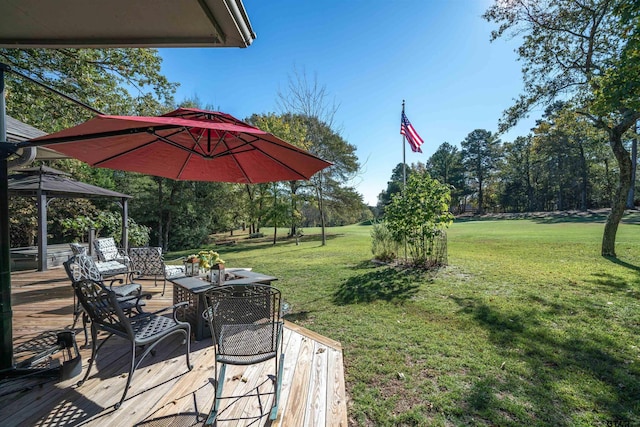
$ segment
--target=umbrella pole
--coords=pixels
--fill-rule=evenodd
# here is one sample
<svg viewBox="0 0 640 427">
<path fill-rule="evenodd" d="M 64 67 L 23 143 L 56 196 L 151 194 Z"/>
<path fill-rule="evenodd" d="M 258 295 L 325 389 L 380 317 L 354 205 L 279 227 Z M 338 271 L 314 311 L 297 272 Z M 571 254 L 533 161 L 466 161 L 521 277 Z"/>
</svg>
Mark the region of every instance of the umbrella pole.
<svg viewBox="0 0 640 427">
<path fill-rule="evenodd" d="M 5 86 L 4 75 L 8 68 L 5 64 L 0 63 L 0 307 L 1 311 L 0 326 L 2 336 L 0 344 L 1 353 L 0 360 L 0 371 L 12 368 L 13 364 L 12 324 L 11 293 L 10 252 L 10 243 L 8 197 L 8 164 L 7 159 L 11 152 L 12 145 L 7 142 L 6 125 Z"/>
</svg>

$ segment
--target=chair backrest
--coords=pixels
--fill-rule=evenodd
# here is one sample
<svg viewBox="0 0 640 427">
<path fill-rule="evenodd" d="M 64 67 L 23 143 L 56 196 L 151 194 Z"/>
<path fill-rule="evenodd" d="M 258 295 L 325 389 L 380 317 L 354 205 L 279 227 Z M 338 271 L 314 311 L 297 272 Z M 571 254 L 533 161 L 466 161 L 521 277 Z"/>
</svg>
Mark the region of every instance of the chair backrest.
<svg viewBox="0 0 640 427">
<path fill-rule="evenodd" d="M 165 266 L 162 254 L 162 250 L 161 247 L 133 247 L 129 249 L 129 256 L 131 260 L 132 269 L 139 273 L 141 275 L 164 275 L 165 271 Z"/>
<path fill-rule="evenodd" d="M 63 264 L 69 278 L 72 282 L 85 279 L 90 279 L 96 281 L 102 281 L 103 279 L 102 275 L 93 259 L 90 255 L 84 253 L 73 256 Z"/>
<path fill-rule="evenodd" d="M 94 248 L 95 246 L 97 256 L 100 261 L 111 261 L 119 258 L 119 249 L 115 242 L 115 240 L 112 236 L 107 238 L 99 238 L 94 240 Z"/>
<path fill-rule="evenodd" d="M 87 248 L 83 246 L 79 243 L 75 243 L 75 242 L 69 244 L 73 254 L 76 255 L 82 254 L 86 254 L 87 250 Z"/>
<path fill-rule="evenodd" d="M 101 282 L 93 280 L 89 278 L 84 278 L 79 280 L 73 280 L 72 283 L 76 296 L 91 320 L 109 332 L 134 340 L 134 334 L 129 319 L 124 313 L 115 293 L 104 286 Z"/>
<path fill-rule="evenodd" d="M 263 354 L 276 354 L 281 321 L 280 316 L 280 306 L 281 294 L 279 290 L 269 285 L 257 284 L 248 285 L 226 285 L 215 287 L 205 293 L 205 311 L 203 315 L 209 322 L 214 340 L 217 345 L 217 354 L 222 355 L 242 357 Z M 236 335 L 236 339 L 229 339 L 231 335 Z"/>
</svg>

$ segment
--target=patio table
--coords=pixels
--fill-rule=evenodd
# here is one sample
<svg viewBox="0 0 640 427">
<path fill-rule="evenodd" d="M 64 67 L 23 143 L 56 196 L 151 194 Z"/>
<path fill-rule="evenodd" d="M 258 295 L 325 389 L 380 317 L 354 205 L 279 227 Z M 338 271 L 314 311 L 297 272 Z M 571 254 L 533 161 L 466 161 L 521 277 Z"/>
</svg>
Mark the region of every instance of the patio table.
<svg viewBox="0 0 640 427">
<path fill-rule="evenodd" d="M 207 281 L 202 278 L 194 276 L 168 279 L 173 285 L 173 300 L 174 304 L 186 301 L 188 305 L 185 309 L 178 311 L 178 318 L 191 324 L 196 340 L 200 340 L 211 336 L 208 325 L 201 315 L 205 308 L 204 293 L 216 286 Z M 249 269 L 235 268 L 229 268 L 225 270 L 226 274 L 234 278 L 224 281 L 223 285 L 245 285 L 257 283 L 266 284 L 270 285 L 272 281 L 279 280 L 275 277 L 260 273 L 254 272 Z"/>
</svg>

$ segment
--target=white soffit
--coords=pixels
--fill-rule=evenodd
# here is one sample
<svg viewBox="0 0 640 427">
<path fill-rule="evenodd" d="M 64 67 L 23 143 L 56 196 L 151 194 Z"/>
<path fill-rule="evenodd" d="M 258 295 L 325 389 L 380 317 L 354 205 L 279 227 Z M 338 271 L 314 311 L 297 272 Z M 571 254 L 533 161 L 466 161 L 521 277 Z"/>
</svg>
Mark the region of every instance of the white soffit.
<svg viewBox="0 0 640 427">
<path fill-rule="evenodd" d="M 241 0 L 27 0 L 1 0 L 0 5 L 0 47 L 12 48 L 111 47 L 246 47 L 256 38 Z"/>
</svg>

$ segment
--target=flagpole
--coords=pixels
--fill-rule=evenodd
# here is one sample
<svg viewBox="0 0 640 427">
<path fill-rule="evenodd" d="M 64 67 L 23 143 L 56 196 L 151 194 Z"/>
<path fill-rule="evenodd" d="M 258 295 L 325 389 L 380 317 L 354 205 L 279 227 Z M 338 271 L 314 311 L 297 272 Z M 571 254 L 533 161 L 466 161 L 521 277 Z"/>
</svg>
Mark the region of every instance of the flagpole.
<svg viewBox="0 0 640 427">
<path fill-rule="evenodd" d="M 403 186 L 403 193 L 406 188 L 406 157 L 405 153 L 406 141 L 406 137 L 403 133 Z M 404 118 L 405 108 L 405 100 L 403 100 L 402 103 L 402 114 L 401 119 Z"/>
<path fill-rule="evenodd" d="M 406 147 L 406 136 L 403 132 L 403 186 L 402 197 L 405 198 L 406 186 L 406 153 L 405 155 Z M 407 241 L 405 235 L 404 242 L 404 256 L 405 264 L 407 261 Z M 402 105 L 402 113 L 401 120 L 403 120 L 405 115 L 405 101 L 403 98 Z"/>
</svg>

